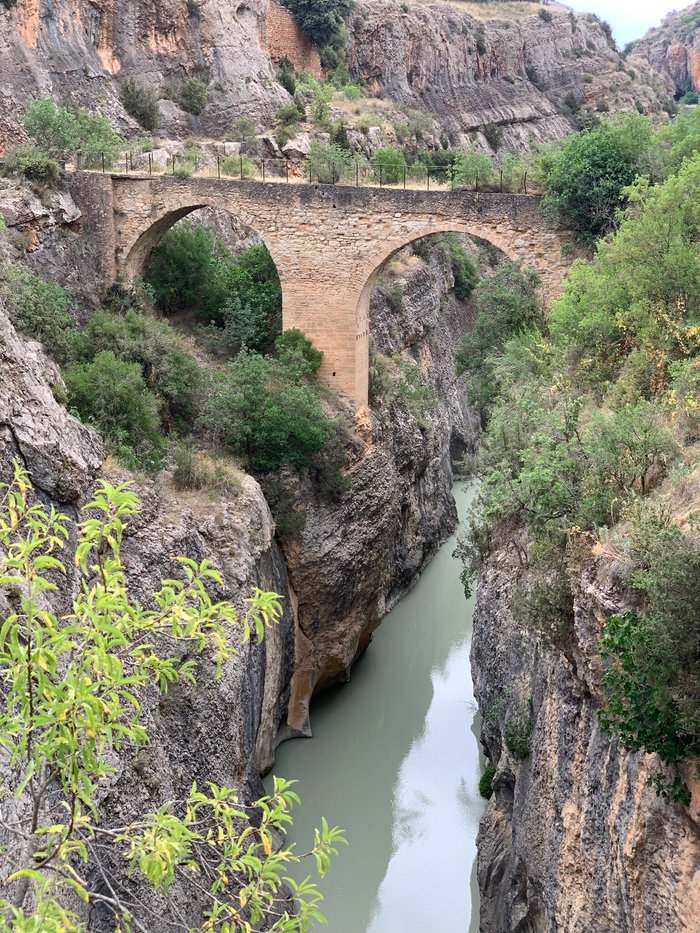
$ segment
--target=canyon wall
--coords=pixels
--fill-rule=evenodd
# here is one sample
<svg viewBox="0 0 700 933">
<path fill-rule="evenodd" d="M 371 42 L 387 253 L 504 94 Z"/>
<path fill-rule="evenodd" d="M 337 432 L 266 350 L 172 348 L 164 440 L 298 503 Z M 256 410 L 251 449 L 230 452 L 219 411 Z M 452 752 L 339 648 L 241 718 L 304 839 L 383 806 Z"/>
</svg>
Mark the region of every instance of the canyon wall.
<svg viewBox="0 0 700 933">
<path fill-rule="evenodd" d="M 360 0 L 356 6 L 349 56 L 350 67 L 378 93 L 403 104 L 432 113 L 456 143 L 466 138 L 486 145 L 482 132 L 489 123 L 501 127 L 503 149 L 521 150 L 565 136 L 572 131 L 571 106 L 603 111 L 659 113 L 662 99 L 669 96 L 669 84 L 643 61 L 626 64 L 597 18 L 551 9 L 551 23 L 538 16 L 478 18 L 452 4 L 416 0 L 409 4 L 397 4 L 390 0 Z"/>
<path fill-rule="evenodd" d="M 689 91 L 700 90 L 700 3 L 695 3 L 681 11 L 670 13 L 659 27 L 651 30 L 634 46 L 634 56 L 645 58 L 656 71 L 668 77 L 673 83 L 676 95 L 680 96 Z"/>
<path fill-rule="evenodd" d="M 193 135 L 223 138 L 237 117 L 248 116 L 262 129 L 274 125 L 276 110 L 291 98 L 276 80 L 276 64 L 286 56 L 298 67 L 320 74 L 318 54 L 274 0 L 229 3 L 217 0 L 19 0 L 15 7 L 0 6 L 0 153 L 22 139 L 21 118 L 28 98 L 51 93 L 57 100 L 103 113 L 128 137 L 136 138 L 144 134 L 120 103 L 123 82 L 130 78 L 160 94 L 160 137 L 178 139 Z M 650 69 L 642 57 L 631 66 L 620 57 L 597 19 L 554 10 L 552 23 L 537 16 L 478 19 L 454 5 L 436 0 L 413 0 L 399 5 L 391 0 L 360 0 L 351 18 L 348 62 L 351 72 L 385 100 L 429 112 L 455 143 L 471 139 L 486 145 L 480 131 L 491 123 L 503 128 L 502 148 L 517 150 L 562 137 L 571 131 L 572 106 L 659 114 L 672 83 Z M 171 99 L 187 77 L 207 81 L 209 101 L 200 117 L 186 113 Z"/>
<path fill-rule="evenodd" d="M 596 650 L 605 618 L 624 607 L 624 593 L 606 559 L 592 557 L 585 537 L 576 542 L 577 558 L 570 571 L 575 598 L 574 632 L 566 654 L 546 644 L 514 619 L 510 606 L 514 586 L 524 578 L 514 547 L 504 546 L 491 555 L 478 587 L 471 664 L 482 720 L 482 742 L 495 767 L 494 792 L 482 820 L 478 841 L 478 877 L 482 900 L 481 933 L 520 931 L 531 933 L 590 933 L 592 929 L 613 933 L 657 931 L 679 933 L 695 929 L 700 911 L 700 779 L 691 765 L 683 775 L 694 793 L 691 808 L 663 800 L 647 782 L 660 765 L 654 757 L 626 752 L 600 730 L 597 714 L 601 704 L 601 660 Z M 533 725 L 527 757 L 521 759 L 509 749 L 505 737 L 508 724 L 529 719 Z"/>
</svg>

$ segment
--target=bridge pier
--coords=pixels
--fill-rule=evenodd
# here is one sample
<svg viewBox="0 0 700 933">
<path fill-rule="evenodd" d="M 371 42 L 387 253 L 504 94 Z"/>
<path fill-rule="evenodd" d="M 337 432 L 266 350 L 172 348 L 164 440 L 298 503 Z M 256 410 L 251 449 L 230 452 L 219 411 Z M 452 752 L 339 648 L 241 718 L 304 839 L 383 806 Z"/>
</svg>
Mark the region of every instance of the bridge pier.
<svg viewBox="0 0 700 933">
<path fill-rule="evenodd" d="M 192 211 L 207 206 L 223 208 L 259 234 L 276 264 L 283 291 L 283 328 L 300 328 L 324 354 L 321 377 L 360 409 L 368 402 L 369 301 L 373 283 L 384 264 L 403 246 L 429 235 L 444 232 L 464 233 L 489 241 L 511 258 L 538 268 L 551 299 L 559 294 L 571 261 L 561 250 L 567 238 L 548 229 L 540 213 L 538 196 L 465 192 L 401 190 L 303 184 L 267 183 L 198 177 L 183 180 L 174 176 L 129 176 L 79 172 L 73 176 L 73 194 L 83 214 L 85 251 L 93 268 L 108 283 L 118 280 L 126 284 L 139 279 L 152 248 L 173 224 Z"/>
</svg>

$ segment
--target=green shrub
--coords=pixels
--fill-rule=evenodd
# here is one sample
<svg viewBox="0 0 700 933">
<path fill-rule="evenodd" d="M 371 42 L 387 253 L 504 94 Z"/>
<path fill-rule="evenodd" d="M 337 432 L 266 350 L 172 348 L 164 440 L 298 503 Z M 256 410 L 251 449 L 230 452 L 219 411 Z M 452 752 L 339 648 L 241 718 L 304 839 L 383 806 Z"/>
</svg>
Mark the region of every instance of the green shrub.
<svg viewBox="0 0 700 933">
<path fill-rule="evenodd" d="M 352 172 L 353 160 L 351 153 L 335 144 L 327 144 L 312 140 L 308 158 L 308 166 L 311 179 L 326 184 L 334 184 L 350 176 Z"/>
<path fill-rule="evenodd" d="M 0 263 L 0 301 L 6 309 L 13 324 L 26 336 L 42 342 L 47 352 L 60 364 L 64 365 L 74 358 L 76 343 L 76 332 L 68 311 L 70 304 L 70 293 L 59 285 L 45 281 L 22 265 L 5 261 Z"/>
<path fill-rule="evenodd" d="M 518 264 L 507 262 L 498 267 L 495 275 L 480 282 L 475 294 L 478 313 L 470 331 L 462 339 L 456 358 L 457 374 L 468 374 L 469 401 L 485 416 L 498 394 L 499 388 L 493 365 L 496 355 L 513 335 L 523 332 L 541 322 L 543 311 L 539 293 L 540 279 L 534 270 L 521 268 Z"/>
<path fill-rule="evenodd" d="M 397 184 L 402 181 L 406 167 L 404 155 L 402 151 L 393 147 L 382 147 L 373 154 L 372 160 L 375 179 L 380 180 L 385 184 Z"/>
<path fill-rule="evenodd" d="M 58 107 L 52 98 L 45 97 L 28 105 L 23 122 L 26 132 L 47 155 L 56 159 L 67 159 L 78 149 L 82 150 L 85 167 L 101 166 L 103 154 L 108 167 L 118 160 L 124 147 L 124 140 L 115 132 L 107 118 L 100 116 L 92 116 L 80 108 Z"/>
<path fill-rule="evenodd" d="M 552 23 L 553 19 L 553 14 L 547 9 L 542 8 L 538 10 L 538 16 L 543 22 L 548 24 Z"/>
<path fill-rule="evenodd" d="M 453 170 L 453 182 L 456 187 L 462 187 L 471 188 L 488 185 L 491 181 L 493 176 L 493 165 L 491 159 L 486 155 L 471 149 L 456 154 Z"/>
<path fill-rule="evenodd" d="M 643 170 L 652 139 L 652 128 L 649 119 L 633 115 L 602 124 L 594 130 L 570 136 L 555 153 L 545 181 L 546 194 L 542 205 L 546 213 L 560 224 L 576 231 L 583 237 L 596 238 L 609 233 L 614 227 L 624 188 L 633 182 L 637 174 Z"/>
<path fill-rule="evenodd" d="M 277 112 L 277 120 L 284 125 L 291 126 L 298 126 L 299 120 L 305 118 L 305 113 L 301 112 L 296 103 L 290 103 L 279 108 Z"/>
<path fill-rule="evenodd" d="M 633 583 L 647 596 L 645 614 L 629 612 L 613 616 L 606 623 L 599 650 L 610 665 L 602 681 L 608 702 L 600 715 L 604 729 L 619 738 L 626 749 L 658 754 L 663 763 L 672 768 L 672 778 L 660 773 L 655 782 L 658 793 L 689 804 L 690 792 L 678 773 L 679 765 L 700 755 L 700 677 L 697 660 L 700 635 L 700 539 L 674 528 L 652 541 L 651 550 L 645 554 L 646 568 L 637 573 Z"/>
<path fill-rule="evenodd" d="M 404 290 L 402 285 L 398 284 L 389 288 L 385 289 L 385 297 L 390 310 L 396 314 L 403 312 L 404 308 Z"/>
<path fill-rule="evenodd" d="M 479 794 L 483 799 L 488 800 L 493 796 L 493 782 L 496 772 L 495 767 L 491 764 L 487 764 L 479 781 Z"/>
<path fill-rule="evenodd" d="M 160 117 L 160 113 L 157 96 L 153 90 L 138 84 L 133 78 L 128 78 L 122 86 L 122 102 L 126 111 L 145 129 L 151 131 L 157 128 Z"/>
<path fill-rule="evenodd" d="M 250 118 L 243 116 L 235 119 L 228 134 L 228 141 L 238 141 L 242 142 L 256 135 L 257 131 L 257 126 Z"/>
<path fill-rule="evenodd" d="M 486 35 L 483 26 L 479 26 L 476 31 L 475 38 L 476 49 L 479 55 L 484 55 L 487 51 Z"/>
<path fill-rule="evenodd" d="M 293 98 L 297 88 L 296 83 L 295 70 L 293 64 L 288 58 L 284 58 L 282 62 L 278 78 L 280 84 Z"/>
<path fill-rule="evenodd" d="M 306 521 L 306 511 L 299 502 L 297 493 L 293 484 L 288 478 L 274 474 L 269 474 L 261 478 L 261 485 L 275 523 L 275 533 L 281 541 L 290 541 L 303 531 Z"/>
<path fill-rule="evenodd" d="M 335 432 L 334 422 L 325 415 L 313 386 L 308 380 L 286 366 L 285 362 L 243 350 L 229 365 L 225 372 L 213 373 L 211 391 L 202 416 L 202 427 L 223 447 L 244 458 L 251 469 L 263 473 L 275 470 L 282 466 L 305 467 L 313 454 L 321 451 Z"/>
<path fill-rule="evenodd" d="M 450 234 L 438 235 L 438 243 L 447 253 L 451 259 L 455 296 L 460 300 L 466 300 L 471 296 L 479 281 L 476 266 L 456 235 Z"/>
<path fill-rule="evenodd" d="M 98 354 L 93 361 L 72 366 L 64 374 L 70 407 L 76 411 L 84 421 L 94 424 L 112 450 L 128 467 L 154 469 L 161 467 L 164 446 L 161 434 L 159 405 L 155 394 L 148 389 L 139 364 L 121 361 L 109 350 Z"/>
<path fill-rule="evenodd" d="M 192 177 L 195 171 L 194 165 L 190 160 L 182 160 L 177 161 L 172 172 L 173 175 L 179 178 L 186 179 Z"/>
<path fill-rule="evenodd" d="M 148 390 L 158 395 L 163 431 L 182 430 L 193 425 L 198 411 L 203 379 L 200 368 L 187 352 L 180 337 L 167 321 L 159 320 L 150 313 L 142 313 L 129 309 L 124 315 L 101 311 L 94 315 L 81 335 L 80 345 L 81 357 L 87 361 L 94 360 L 101 352 L 110 351 L 121 361 L 138 364 Z"/>
<path fill-rule="evenodd" d="M 37 146 L 29 145 L 23 145 L 12 150 L 6 155 L 4 163 L 4 172 L 8 175 L 24 176 L 33 186 L 39 188 L 56 188 L 62 180 L 62 173 L 58 162 Z"/>
<path fill-rule="evenodd" d="M 207 84 L 195 77 L 189 77 L 180 90 L 178 95 L 177 102 L 182 109 L 191 114 L 197 116 L 201 114 L 207 105 L 209 94 Z"/>
<path fill-rule="evenodd" d="M 498 150 L 502 142 L 503 134 L 503 129 L 495 124 L 487 124 L 482 131 L 484 136 L 489 146 L 494 152 Z"/>
<path fill-rule="evenodd" d="M 325 67 L 335 67 L 340 61 L 331 62 L 330 52 L 342 52 L 347 41 L 347 31 L 344 25 L 354 6 L 353 0 L 284 0 L 284 5 L 290 9 L 302 30 L 308 35 L 319 48 L 325 51 Z"/>
<path fill-rule="evenodd" d="M 504 736 L 507 748 L 514 756 L 520 760 L 526 759 L 530 754 L 531 748 L 532 728 L 532 719 L 529 711 L 521 711 L 516 715 L 507 721 L 504 731 Z"/>
<path fill-rule="evenodd" d="M 216 244 L 212 233 L 206 226 L 183 219 L 166 233 L 153 251 L 146 265 L 145 278 L 153 289 L 154 298 L 159 308 L 168 313 L 184 310 L 199 309 L 205 317 L 216 313 L 223 302 L 224 297 L 221 288 L 214 279 L 215 255 Z"/>
<path fill-rule="evenodd" d="M 210 492 L 225 492 L 229 495 L 240 493 L 242 486 L 237 472 L 233 466 L 223 460 L 214 458 L 208 453 L 197 448 L 192 440 L 179 442 L 174 448 L 173 457 L 174 462 L 173 483 L 176 488 L 183 490 L 206 490 Z"/>
<path fill-rule="evenodd" d="M 224 175 L 235 177 L 252 178 L 257 174 L 257 167 L 251 158 L 245 155 L 240 156 L 229 156 L 221 162 L 221 170 Z"/>
</svg>

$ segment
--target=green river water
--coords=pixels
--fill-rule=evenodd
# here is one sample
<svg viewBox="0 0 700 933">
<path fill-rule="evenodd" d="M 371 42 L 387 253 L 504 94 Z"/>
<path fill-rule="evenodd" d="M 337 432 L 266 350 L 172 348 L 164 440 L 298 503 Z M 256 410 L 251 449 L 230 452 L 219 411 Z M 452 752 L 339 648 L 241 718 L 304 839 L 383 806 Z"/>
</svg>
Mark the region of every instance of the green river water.
<svg viewBox="0 0 700 933">
<path fill-rule="evenodd" d="M 302 806 L 296 810 L 290 841 L 306 847 L 321 816 L 345 829 L 350 846 L 342 847 L 329 875 L 321 882 L 329 933 L 478 933 L 478 894 L 475 877 L 476 835 L 484 804 L 477 787 L 482 765 L 477 739 L 478 725 L 470 673 L 469 658 L 473 603 L 466 602 L 459 578 L 460 565 L 452 556 L 455 537 L 445 543 L 415 586 L 383 622 L 367 652 L 354 668 L 350 683 L 324 692 L 312 706 L 313 738 L 288 741 L 278 748 L 274 773 L 298 780 Z M 474 491 L 458 484 L 454 489 L 460 518 L 464 517 Z"/>
</svg>

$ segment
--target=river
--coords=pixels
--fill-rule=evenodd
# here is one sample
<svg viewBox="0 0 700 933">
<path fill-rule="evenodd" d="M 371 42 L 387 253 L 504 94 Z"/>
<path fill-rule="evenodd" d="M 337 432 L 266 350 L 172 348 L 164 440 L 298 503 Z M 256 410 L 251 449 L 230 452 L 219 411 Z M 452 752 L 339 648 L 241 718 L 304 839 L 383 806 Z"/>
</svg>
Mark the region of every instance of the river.
<svg viewBox="0 0 700 933">
<path fill-rule="evenodd" d="M 476 835 L 484 804 L 477 791 L 482 762 L 477 738 L 478 728 L 469 662 L 473 601 L 466 602 L 459 578 L 460 565 L 452 556 L 454 536 L 443 545 L 414 588 L 384 620 L 367 652 L 354 668 L 350 683 L 327 691 L 314 702 L 311 715 L 314 738 L 288 741 L 278 748 L 275 773 L 298 780 L 302 806 L 296 809 L 290 841 L 306 846 L 322 816 L 345 829 L 350 845 L 342 848 L 329 874 L 320 883 L 330 933 L 478 933 L 478 892 L 475 879 Z M 461 520 L 474 492 L 461 483 L 454 488 Z"/>
</svg>

